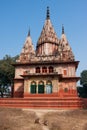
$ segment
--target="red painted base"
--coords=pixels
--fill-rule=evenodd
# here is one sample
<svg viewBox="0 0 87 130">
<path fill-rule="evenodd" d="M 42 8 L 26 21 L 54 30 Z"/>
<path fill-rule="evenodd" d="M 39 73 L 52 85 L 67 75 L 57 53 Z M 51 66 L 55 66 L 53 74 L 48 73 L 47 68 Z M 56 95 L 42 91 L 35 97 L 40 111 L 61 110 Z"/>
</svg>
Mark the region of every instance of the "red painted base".
<svg viewBox="0 0 87 130">
<path fill-rule="evenodd" d="M 32 96 L 28 98 L 0 98 L 0 107 L 6 107 L 21 108 L 49 108 L 64 109 L 74 109 L 83 108 L 87 108 L 87 99 L 84 99 L 76 97 L 61 97 L 63 98 L 58 97 L 54 96 L 56 97 L 42 97 L 38 96 L 40 97 L 34 97 Z"/>
</svg>

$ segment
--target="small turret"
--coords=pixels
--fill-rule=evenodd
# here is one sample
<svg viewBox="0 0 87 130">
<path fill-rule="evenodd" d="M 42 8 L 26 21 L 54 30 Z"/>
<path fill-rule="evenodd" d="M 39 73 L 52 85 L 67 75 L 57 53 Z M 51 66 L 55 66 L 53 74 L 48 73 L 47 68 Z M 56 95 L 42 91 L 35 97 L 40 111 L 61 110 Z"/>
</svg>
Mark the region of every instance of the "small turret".
<svg viewBox="0 0 87 130">
<path fill-rule="evenodd" d="M 30 30 L 29 28 L 28 34 L 23 47 L 22 50 L 22 51 L 19 58 L 20 61 L 29 61 L 32 57 L 33 56 L 35 55 L 35 51 L 34 48 L 30 34 Z"/>
<path fill-rule="evenodd" d="M 64 29 L 64 25 L 62 25 L 62 33 L 60 41 L 60 49 L 62 53 L 63 58 L 62 56 L 63 59 L 61 60 L 72 60 L 70 61 L 74 60 L 74 56 L 71 48 L 65 34 Z"/>
</svg>

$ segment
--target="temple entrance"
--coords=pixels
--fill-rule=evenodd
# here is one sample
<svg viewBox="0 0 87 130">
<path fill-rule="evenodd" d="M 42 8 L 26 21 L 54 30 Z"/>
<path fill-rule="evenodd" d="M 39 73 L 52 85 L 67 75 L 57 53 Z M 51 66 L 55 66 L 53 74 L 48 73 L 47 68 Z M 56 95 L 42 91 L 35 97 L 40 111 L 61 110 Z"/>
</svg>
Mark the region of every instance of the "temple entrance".
<svg viewBox="0 0 87 130">
<path fill-rule="evenodd" d="M 52 93 L 52 82 L 51 81 L 47 81 L 46 86 L 46 93 L 48 94 Z"/>
<path fill-rule="evenodd" d="M 30 88 L 30 92 L 33 94 L 36 93 L 36 83 L 37 82 L 33 81 L 32 80 Z"/>
<path fill-rule="evenodd" d="M 38 93 L 44 93 L 44 82 L 42 81 L 40 81 L 38 85 Z"/>
</svg>

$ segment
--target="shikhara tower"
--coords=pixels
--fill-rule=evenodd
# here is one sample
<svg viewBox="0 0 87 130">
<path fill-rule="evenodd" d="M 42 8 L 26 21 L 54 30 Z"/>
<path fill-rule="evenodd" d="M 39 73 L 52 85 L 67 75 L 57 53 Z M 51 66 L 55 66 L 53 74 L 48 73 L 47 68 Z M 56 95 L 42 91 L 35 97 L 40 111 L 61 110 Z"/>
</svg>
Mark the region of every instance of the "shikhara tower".
<svg viewBox="0 0 87 130">
<path fill-rule="evenodd" d="M 50 17 L 49 7 L 47 7 L 46 19 L 39 38 L 37 41 L 36 51 L 34 48 L 30 34 L 30 30 L 29 29 L 28 35 L 26 39 L 22 50 L 18 59 L 14 65 L 15 67 L 15 76 L 14 80 L 13 97 L 29 97 L 32 95 L 34 95 L 36 97 L 41 96 L 39 97 L 43 97 L 47 96 L 50 97 L 54 96 L 61 97 L 77 97 L 76 83 L 79 79 L 79 77 L 76 77 L 76 70 L 78 66 L 79 61 L 76 61 L 73 53 L 68 41 L 64 32 L 64 27 L 62 24 L 62 31 L 61 38 L 58 38 L 58 37 L 51 22 Z"/>
</svg>

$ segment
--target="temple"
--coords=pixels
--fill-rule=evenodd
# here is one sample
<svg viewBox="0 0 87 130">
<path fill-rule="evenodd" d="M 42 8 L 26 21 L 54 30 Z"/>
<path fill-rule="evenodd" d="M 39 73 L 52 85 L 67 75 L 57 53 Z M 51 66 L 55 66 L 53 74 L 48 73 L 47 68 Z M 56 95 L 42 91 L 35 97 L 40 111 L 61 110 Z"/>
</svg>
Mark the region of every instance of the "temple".
<svg viewBox="0 0 87 130">
<path fill-rule="evenodd" d="M 34 49 L 34 45 L 33 45 L 30 33 L 30 29 L 29 31 L 26 39 L 19 57 L 14 65 L 15 67 L 15 76 L 14 80 L 13 97 L 17 97 L 28 98 L 32 96 L 37 97 L 50 97 L 54 96 L 59 97 L 75 97 L 79 96 L 77 94 L 76 84 L 79 79 L 80 78 L 76 76 L 76 72 L 79 62 L 80 61 L 76 61 L 73 53 L 71 48 L 64 31 L 64 27 L 62 24 L 61 34 L 61 38 L 58 37 L 51 22 L 50 15 L 49 7 L 47 7 L 46 17 L 45 22 L 40 35 L 37 41 L 36 49 Z"/>
</svg>

